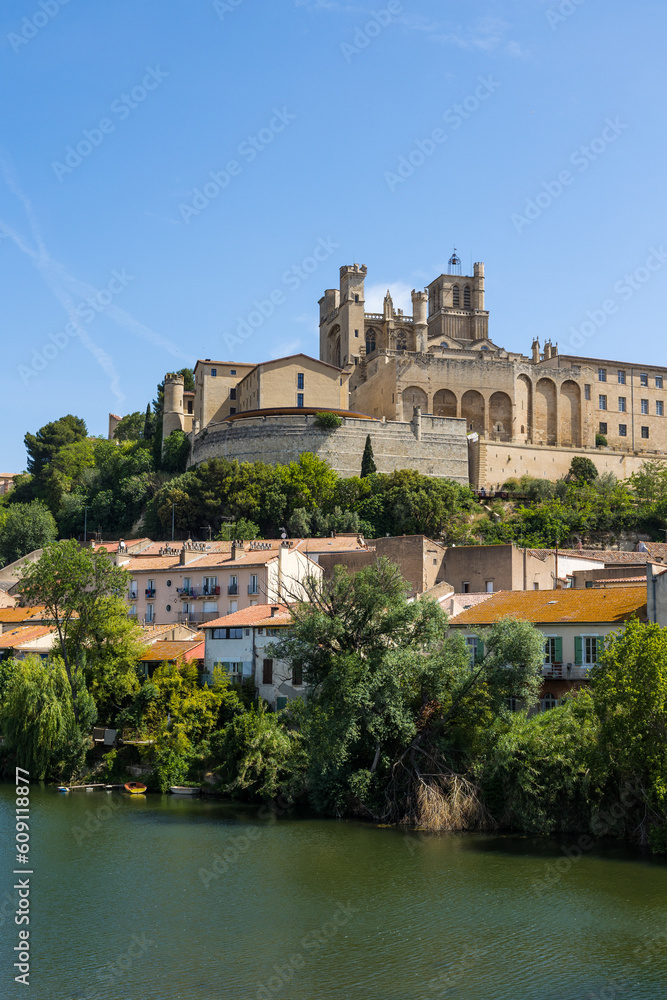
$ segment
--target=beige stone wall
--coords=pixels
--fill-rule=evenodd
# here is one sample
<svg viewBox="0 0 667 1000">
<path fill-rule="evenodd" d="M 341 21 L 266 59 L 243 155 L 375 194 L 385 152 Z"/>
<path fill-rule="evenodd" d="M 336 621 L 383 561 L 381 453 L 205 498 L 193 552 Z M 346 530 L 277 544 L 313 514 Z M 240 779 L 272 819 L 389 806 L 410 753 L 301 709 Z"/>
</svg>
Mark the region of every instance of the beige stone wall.
<svg viewBox="0 0 667 1000">
<path fill-rule="evenodd" d="M 555 557 L 548 554 L 543 561 L 528 550 L 522 550 L 509 544 L 501 545 L 449 547 L 444 562 L 444 577 L 454 588 L 455 593 L 464 593 L 466 583 L 470 594 L 487 592 L 490 586 L 494 592 L 502 590 L 553 590 L 555 566 Z"/>
<path fill-rule="evenodd" d="M 195 394 L 194 419 L 198 421 L 200 428 L 206 427 L 211 421 L 223 419 L 238 408 L 234 393 L 239 383 L 256 365 L 245 363 L 226 363 L 214 361 L 198 361 L 195 370 Z"/>
<path fill-rule="evenodd" d="M 237 412 L 282 407 L 297 407 L 300 393 L 303 397 L 303 406 L 342 409 L 348 409 L 347 373 L 304 355 L 288 358 L 260 364 L 243 379 L 237 390 Z M 299 375 L 303 375 L 303 388 L 299 388 Z"/>
<path fill-rule="evenodd" d="M 647 456 L 643 454 L 633 454 L 605 449 L 580 449 L 528 446 L 513 443 L 501 444 L 480 440 L 470 445 L 471 457 L 471 484 L 476 488 L 498 489 L 509 477 L 519 477 L 525 474 L 554 481 L 567 474 L 572 458 L 576 455 L 583 455 L 592 459 L 600 474 L 611 472 L 619 479 L 624 479 L 640 469 Z"/>
<path fill-rule="evenodd" d="M 414 596 L 425 592 L 443 580 L 443 565 L 446 551 L 445 547 L 421 535 L 372 539 L 368 540 L 369 550 L 323 553 L 320 557 L 319 562 L 326 577 L 330 578 L 336 565 L 344 566 L 353 573 L 374 564 L 378 558 L 385 557 L 400 567 L 403 578 L 410 584 L 409 596 Z"/>
<path fill-rule="evenodd" d="M 304 452 L 312 452 L 329 463 L 342 476 L 359 475 L 366 437 L 370 433 L 377 468 L 379 472 L 390 472 L 408 467 L 430 476 L 453 479 L 461 483 L 468 483 L 467 441 L 464 422 L 457 419 L 423 416 L 419 423 L 369 421 L 358 418 L 344 418 L 342 426 L 334 431 L 320 430 L 314 423 L 315 417 L 305 414 L 252 417 L 214 425 L 194 436 L 190 460 L 191 466 L 215 457 L 235 458 L 240 461 L 262 461 L 271 464 L 283 464 L 295 460 Z"/>
</svg>

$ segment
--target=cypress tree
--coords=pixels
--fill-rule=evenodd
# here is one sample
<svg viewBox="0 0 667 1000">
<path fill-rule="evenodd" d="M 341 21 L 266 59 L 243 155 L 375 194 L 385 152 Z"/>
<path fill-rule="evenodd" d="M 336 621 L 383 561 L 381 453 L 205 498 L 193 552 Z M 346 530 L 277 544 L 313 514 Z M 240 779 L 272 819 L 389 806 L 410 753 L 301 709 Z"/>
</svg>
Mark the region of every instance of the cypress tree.
<svg viewBox="0 0 667 1000">
<path fill-rule="evenodd" d="M 370 435 L 367 435 L 361 466 L 361 479 L 377 471 L 373 453 Z"/>
</svg>

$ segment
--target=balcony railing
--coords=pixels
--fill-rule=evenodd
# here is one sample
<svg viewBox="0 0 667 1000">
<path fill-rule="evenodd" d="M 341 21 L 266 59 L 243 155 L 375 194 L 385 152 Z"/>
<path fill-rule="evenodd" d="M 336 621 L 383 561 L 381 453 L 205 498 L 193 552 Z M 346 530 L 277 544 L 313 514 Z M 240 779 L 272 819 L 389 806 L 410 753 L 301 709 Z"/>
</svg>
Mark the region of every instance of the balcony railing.
<svg viewBox="0 0 667 1000">
<path fill-rule="evenodd" d="M 583 680 L 588 679 L 592 664 L 584 665 L 557 663 L 543 665 L 542 673 L 543 677 L 550 679 L 577 680 Z"/>
<path fill-rule="evenodd" d="M 128 596 L 129 599 L 133 601 L 138 599 L 138 591 L 136 590 L 130 590 Z"/>
<path fill-rule="evenodd" d="M 228 595 L 233 596 L 238 595 L 238 585 L 236 584 L 232 584 L 234 585 L 229 585 L 227 591 Z"/>
<path fill-rule="evenodd" d="M 254 584 L 250 583 L 252 584 L 248 584 L 248 595 L 258 595 L 259 593 L 259 589 L 258 585 Z"/>
<path fill-rule="evenodd" d="M 151 598 L 155 597 L 155 592 L 156 594 L 155 588 L 146 588 L 145 591 L 145 597 L 147 598 Z"/>
</svg>

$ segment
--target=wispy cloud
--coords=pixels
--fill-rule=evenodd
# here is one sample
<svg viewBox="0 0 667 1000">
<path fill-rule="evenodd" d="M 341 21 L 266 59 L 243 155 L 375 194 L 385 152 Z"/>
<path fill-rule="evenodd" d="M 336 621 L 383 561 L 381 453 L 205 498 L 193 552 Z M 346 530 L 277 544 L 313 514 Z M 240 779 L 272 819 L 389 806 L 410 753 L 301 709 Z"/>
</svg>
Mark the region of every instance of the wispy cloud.
<svg viewBox="0 0 667 1000">
<path fill-rule="evenodd" d="M 364 296 L 366 312 L 382 313 L 384 300 L 387 290 L 389 290 L 393 301 L 394 307 L 402 309 L 406 315 L 412 315 L 412 306 L 411 293 L 412 287 L 403 281 L 396 281 L 392 282 L 379 282 L 365 286 Z"/>
<path fill-rule="evenodd" d="M 21 190 L 5 161 L 0 161 L 3 178 L 7 187 L 22 204 L 34 245 L 15 229 L 0 219 L 0 233 L 11 240 L 18 249 L 28 257 L 37 270 L 45 284 L 59 301 L 82 344 L 92 355 L 108 377 L 111 390 L 119 403 L 123 402 L 125 397 L 120 387 L 120 375 L 110 354 L 95 342 L 83 324 L 77 309 L 81 301 L 97 294 L 99 290 L 69 273 L 61 263 L 50 254 L 43 240 L 37 218 L 30 200 Z M 137 320 L 127 311 L 112 303 L 103 310 L 117 325 L 177 358 L 187 360 L 187 356 L 174 344 Z"/>
</svg>

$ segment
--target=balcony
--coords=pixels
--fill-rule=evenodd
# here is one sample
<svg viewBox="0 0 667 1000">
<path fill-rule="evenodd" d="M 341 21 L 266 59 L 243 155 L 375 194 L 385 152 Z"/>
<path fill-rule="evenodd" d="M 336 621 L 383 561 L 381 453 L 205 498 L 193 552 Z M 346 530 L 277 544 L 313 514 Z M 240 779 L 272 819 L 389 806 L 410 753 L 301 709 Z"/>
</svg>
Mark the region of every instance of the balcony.
<svg viewBox="0 0 667 1000">
<path fill-rule="evenodd" d="M 549 679 L 570 680 L 588 680 L 592 664 L 584 665 L 557 663 L 551 664 L 544 664 L 542 670 L 542 676 Z"/>
<path fill-rule="evenodd" d="M 255 596 L 259 595 L 259 588 L 257 584 L 250 583 L 248 586 L 248 595 Z"/>
<path fill-rule="evenodd" d="M 145 591 L 145 597 L 148 598 L 154 598 L 156 593 L 155 588 L 146 588 Z"/>
<path fill-rule="evenodd" d="M 138 598 L 138 591 L 136 590 L 130 590 L 128 594 L 128 599 L 132 601 L 136 601 Z"/>
<path fill-rule="evenodd" d="M 214 620 L 221 617 L 220 611 L 210 612 L 203 612 L 199 611 L 191 612 L 178 612 L 178 621 L 181 623 L 201 623 Z"/>
<path fill-rule="evenodd" d="M 227 591 L 228 595 L 233 596 L 239 595 L 238 594 L 238 584 L 228 585 Z"/>
</svg>

